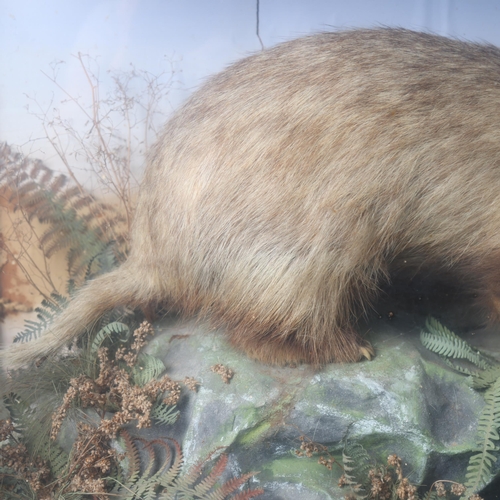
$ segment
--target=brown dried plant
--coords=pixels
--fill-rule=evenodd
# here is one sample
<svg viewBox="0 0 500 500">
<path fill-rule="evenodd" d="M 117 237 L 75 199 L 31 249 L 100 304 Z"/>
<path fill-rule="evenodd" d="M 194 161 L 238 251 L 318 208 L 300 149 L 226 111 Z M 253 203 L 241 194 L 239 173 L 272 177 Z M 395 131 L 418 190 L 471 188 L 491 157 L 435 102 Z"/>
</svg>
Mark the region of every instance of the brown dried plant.
<svg viewBox="0 0 500 500">
<path fill-rule="evenodd" d="M 443 480 L 434 482 L 423 495 L 418 493 L 419 487 L 411 482 L 404 474 L 402 461 L 400 457 L 395 454 L 389 456 L 385 465 L 378 465 L 373 463 L 366 451 L 360 444 L 347 442 L 344 448 L 342 464 L 331 454 L 326 446 L 313 441 L 305 435 L 299 436 L 300 448 L 294 451 L 295 456 L 311 458 L 319 455 L 318 464 L 325 466 L 328 470 L 332 470 L 334 463 L 343 471 L 337 483 L 340 488 L 348 487 L 351 491 L 344 496 L 345 500 L 435 500 L 439 498 L 448 499 L 462 497 L 471 500 L 483 500 L 478 494 L 471 495 L 466 486 L 455 481 Z"/>
<path fill-rule="evenodd" d="M 177 498 L 177 494 L 194 495 L 201 499 L 221 499 L 246 500 L 262 494 L 262 489 L 238 490 L 254 473 L 248 473 L 225 482 L 221 478 L 229 459 L 223 453 L 211 467 L 213 453 L 187 472 L 181 475 L 182 454 L 179 444 L 168 437 L 149 441 L 131 436 L 124 426 L 140 428 L 151 426 L 154 416 L 153 409 L 159 405 L 173 407 L 180 399 L 181 385 L 167 377 L 152 378 L 139 385 L 134 375 L 142 355 L 141 351 L 153 330 L 149 323 L 143 322 L 134 330 L 129 347 L 114 349 L 115 344 L 97 349 L 97 367 L 95 376 L 81 373 L 70 380 L 61 404 L 52 415 L 51 441 L 40 447 L 42 455 L 38 455 L 27 448 L 22 441 L 15 441 L 15 430 L 24 436 L 23 425 L 16 429 L 10 420 L 0 423 L 0 440 L 9 442 L 0 445 L 0 467 L 4 466 L 7 473 L 14 476 L 8 485 L 0 483 L 0 494 L 7 491 L 4 487 L 12 487 L 38 499 L 58 498 L 67 495 L 90 495 L 97 500 L 117 497 L 137 500 L 141 498 Z M 74 405 L 85 418 L 76 423 L 77 436 L 68 457 L 58 446 L 57 439 L 63 424 Z M 194 391 L 199 384 L 193 377 L 186 377 L 183 385 Z M 120 441 L 124 450 L 123 454 L 118 451 Z M 27 414 L 22 409 L 17 414 Z"/>
<path fill-rule="evenodd" d="M 219 375 L 223 381 L 224 383 L 229 384 L 234 375 L 234 371 L 231 368 L 227 367 L 222 364 L 217 364 L 210 367 L 211 371 Z"/>
<path fill-rule="evenodd" d="M 325 466 L 328 470 L 332 470 L 334 463 L 342 469 L 342 467 L 336 460 L 329 452 L 327 447 L 321 444 L 315 442 L 311 440 L 305 435 L 300 435 L 299 440 L 301 443 L 300 448 L 294 452 L 296 456 L 301 457 L 306 457 L 310 458 L 316 454 L 320 454 L 318 460 L 318 464 Z"/>
<path fill-rule="evenodd" d="M 94 410 L 99 417 L 98 423 L 91 421 L 77 423 L 77 438 L 73 445 L 66 470 L 54 483 L 59 492 L 63 491 L 95 494 L 99 498 L 107 492 L 114 483 L 105 478 L 119 470 L 119 458 L 112 444 L 123 425 L 133 423 L 139 428 L 151 426 L 151 412 L 158 400 L 159 396 L 163 394 L 163 404 L 171 406 L 176 404 L 180 396 L 180 385 L 166 376 L 158 380 L 154 378 L 141 387 L 133 383 L 132 372 L 139 352 L 146 343 L 146 337 L 153 332 L 150 323 L 143 322 L 134 332 L 132 345 L 127 349 L 120 349 L 112 360 L 108 348 L 100 348 L 97 353 L 99 368 L 97 378 L 82 374 L 71 379 L 61 404 L 53 414 L 52 419 L 51 440 L 56 439 L 71 406 L 78 402 L 78 408 Z M 120 366 L 120 361 L 127 360 L 124 366 Z"/>
<path fill-rule="evenodd" d="M 16 430 L 11 420 L 0 420 L 0 442 L 4 444 L 0 446 L 0 494 L 4 485 L 13 493 L 17 482 L 21 482 L 21 490 L 27 494 L 32 493 L 37 495 L 40 500 L 50 498 L 50 487 L 47 485 L 54 479 L 47 462 L 39 457 L 32 457 L 28 451 L 27 446 L 16 437 Z"/>
<path fill-rule="evenodd" d="M 114 360 L 110 359 L 108 348 L 100 348 L 97 354 L 99 362 L 99 375 L 95 380 L 88 376 L 83 374 L 76 378 L 70 380 L 70 386 L 63 398 L 63 402 L 53 415 L 51 435 L 52 439 L 56 439 L 69 408 L 78 397 L 80 408 L 93 408 L 100 414 L 102 418 L 98 427 L 108 439 L 114 438 L 122 425 L 136 420 L 138 428 L 151 427 L 151 412 L 160 394 L 166 393 L 163 398 L 163 403 L 173 407 L 179 400 L 181 391 L 179 383 L 175 382 L 165 375 L 160 380 L 152 379 L 141 387 L 133 383 L 131 373 L 119 365 L 119 360 L 124 360 L 129 368 L 134 366 L 140 349 L 144 346 L 146 335 L 150 334 L 152 330 L 150 323 L 144 322 L 134 332 L 134 341 L 129 350 L 121 348 L 116 351 Z M 105 418 L 106 413 L 110 410 L 115 410 L 111 418 Z"/>
<path fill-rule="evenodd" d="M 77 170 L 83 170 L 94 186 L 92 190 L 98 189 L 118 200 L 130 230 L 134 205 L 135 191 L 138 186 L 136 174 L 143 162 L 144 155 L 150 144 L 157 136 L 159 124 L 164 121 L 164 112 L 168 105 L 168 95 L 174 83 L 176 61 L 167 60 L 168 69 L 157 75 L 131 67 L 130 72 L 109 71 L 107 77 L 112 83 L 108 92 L 103 93 L 103 83 L 97 59 L 85 54 L 79 53 L 74 56 L 88 91 L 87 96 L 76 95 L 60 84 L 58 73 L 64 61 L 52 62 L 50 73 L 42 72 L 64 97 L 61 101 L 43 106 L 34 98 L 30 99 L 32 106 L 30 110 L 41 122 L 47 140 L 77 187 L 83 192 L 84 188 Z M 80 126 L 73 125 L 80 120 Z"/>
<path fill-rule="evenodd" d="M 52 293 L 62 294 L 63 280 L 54 278 L 54 263 L 50 258 L 60 249 L 67 249 L 69 278 L 81 278 L 91 260 L 113 241 L 118 263 L 124 259 L 134 206 L 135 194 L 138 184 L 136 173 L 142 165 L 149 145 L 156 137 L 159 125 L 168 106 L 168 94 L 174 83 L 175 61 L 168 61 L 169 66 L 166 71 L 158 75 L 132 68 L 129 72 L 110 72 L 111 90 L 104 97 L 96 60 L 80 53 L 75 56 L 89 91 L 87 99 L 73 95 L 59 84 L 58 70 L 62 62 L 52 64 L 52 73 L 45 75 L 65 97 L 59 102 L 51 102 L 45 108 L 34 98 L 30 100 L 30 112 L 40 119 L 47 140 L 66 171 L 66 175 L 58 174 L 38 160 L 23 157 L 6 144 L 0 145 L 0 200 L 6 223 L 3 229 L 1 248 L 9 260 L 15 264 L 30 285 L 46 300 L 50 301 Z M 98 202 L 92 193 L 98 192 L 111 199 L 111 204 Z M 36 151 L 34 141 L 32 151 Z"/>
</svg>

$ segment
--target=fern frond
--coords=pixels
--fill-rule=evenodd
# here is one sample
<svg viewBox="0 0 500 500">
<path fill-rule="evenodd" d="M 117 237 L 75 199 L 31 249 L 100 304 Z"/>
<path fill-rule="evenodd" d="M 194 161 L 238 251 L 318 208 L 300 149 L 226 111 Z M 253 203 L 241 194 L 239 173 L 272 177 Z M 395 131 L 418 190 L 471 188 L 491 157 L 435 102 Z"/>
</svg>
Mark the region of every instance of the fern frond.
<svg viewBox="0 0 500 500">
<path fill-rule="evenodd" d="M 139 477 L 140 473 L 140 454 L 138 449 L 132 438 L 128 432 L 123 428 L 120 432 L 120 437 L 123 441 L 125 449 L 125 454 L 127 461 L 127 484 L 134 484 Z"/>
<path fill-rule="evenodd" d="M 491 479 L 491 471 L 492 465 L 498 460 L 498 447 L 494 442 L 499 440 L 500 414 L 500 379 L 497 379 L 490 389 L 485 394 L 485 404 L 479 420 L 478 431 L 479 436 L 478 445 L 479 449 L 478 453 L 472 456 L 469 462 L 466 474 L 466 485 L 470 491 L 477 492 Z"/>
<path fill-rule="evenodd" d="M 254 489 L 243 491 L 232 497 L 232 500 L 247 500 L 258 496 L 264 494 L 264 490 L 260 488 L 256 488 L 258 489 Z"/>
<path fill-rule="evenodd" d="M 21 343 L 30 341 L 37 338 L 41 336 L 42 332 L 46 329 L 47 325 L 46 321 L 41 321 L 37 322 L 30 320 L 24 320 L 24 330 L 15 334 L 13 341 L 15 343 L 19 342 Z"/>
<path fill-rule="evenodd" d="M 358 493 L 367 491 L 367 484 L 369 476 L 368 475 L 369 470 L 373 467 L 370 457 L 362 445 L 354 442 L 346 442 L 342 454 L 342 458 L 344 469 L 344 475 L 346 482 L 356 493 L 359 498 L 366 498 L 366 496 L 359 496 Z"/>
<path fill-rule="evenodd" d="M 55 193 L 59 192 L 65 185 L 68 181 L 67 177 L 61 174 L 56 176 L 49 185 L 50 192 L 51 191 Z"/>
<path fill-rule="evenodd" d="M 161 425 L 171 425 L 175 423 L 180 415 L 180 411 L 176 409 L 176 406 L 171 406 L 164 403 L 160 400 L 153 407 L 150 414 L 155 421 Z"/>
<path fill-rule="evenodd" d="M 148 450 L 149 454 L 149 459 L 147 462 L 147 467 L 143 474 L 142 473 L 137 482 L 131 487 L 131 493 L 126 498 L 126 500 L 152 500 L 157 497 L 158 478 L 157 473 L 151 476 L 151 472 L 154 465 L 155 455 L 154 450 Z"/>
<path fill-rule="evenodd" d="M 49 462 L 50 468 L 54 477 L 61 477 L 66 470 L 69 462 L 69 455 L 59 446 L 55 443 L 47 439 L 43 445 L 39 448 L 38 453 L 41 458 Z"/>
<path fill-rule="evenodd" d="M 51 313 L 50 319 L 52 319 L 54 314 L 58 314 L 66 307 L 68 303 L 68 298 L 55 292 L 50 295 L 50 300 L 43 299 L 40 307 L 34 308 L 38 313 L 45 312 L 50 315 Z"/>
<path fill-rule="evenodd" d="M 217 482 L 224 471 L 227 465 L 228 461 L 228 456 L 225 454 L 221 454 L 219 458 L 208 475 L 194 487 L 194 492 L 198 495 L 202 495 L 207 493 Z"/>
<path fill-rule="evenodd" d="M 105 245 L 103 249 L 95 253 L 88 261 L 85 272 L 84 281 L 87 281 L 112 270 L 120 265 L 117 258 L 117 253 L 115 250 L 115 241 L 111 241 Z M 79 257 L 79 253 L 71 250 L 68 256 L 68 266 L 70 270 L 73 270 L 73 273 L 79 273 L 79 267 L 84 263 L 76 261 Z"/>
<path fill-rule="evenodd" d="M 168 438 L 174 448 L 175 452 L 173 455 L 174 456 L 174 460 L 166 472 L 161 476 L 160 481 L 160 485 L 164 487 L 170 487 L 175 480 L 179 476 L 184 460 L 181 448 L 178 442 L 172 438 Z"/>
<path fill-rule="evenodd" d="M 243 485 L 247 481 L 252 477 L 258 473 L 256 472 L 251 472 L 238 477 L 234 478 L 226 482 L 217 490 L 213 494 L 208 496 L 209 499 L 219 499 L 224 500 L 228 495 L 232 493 Z M 239 493 L 232 497 L 232 500 L 236 500 L 239 499 L 244 500 L 248 498 L 252 498 L 261 494 L 264 492 L 262 489 L 255 489 L 253 490 L 247 490 Z"/>
<path fill-rule="evenodd" d="M 143 478 L 148 478 L 142 485 L 138 485 L 136 492 L 137 498 L 148 500 L 156 499 L 158 487 L 161 485 L 161 478 L 169 468 L 172 454 L 170 448 L 167 443 L 158 439 L 145 444 L 144 448 L 150 453 L 150 459 L 148 467 L 143 474 Z M 162 464 L 158 468 L 156 474 L 150 475 L 154 464 L 156 455 L 154 449 L 154 445 L 162 447 L 165 453 L 165 458 Z"/>
<path fill-rule="evenodd" d="M 0 187 L 6 188 L 10 200 L 17 210 L 21 208 L 29 221 L 36 219 L 49 226 L 40 237 L 41 248 L 47 258 L 60 249 L 71 250 L 72 261 L 69 270 L 73 273 L 71 278 L 81 278 L 87 267 L 89 260 L 98 253 L 102 252 L 112 240 L 119 249 L 115 255 L 122 257 L 126 252 L 126 221 L 123 215 L 112 206 L 99 202 L 92 196 L 71 183 L 67 176 L 53 172 L 40 161 L 23 158 L 4 144 L 0 146 Z"/>
<path fill-rule="evenodd" d="M 98 350 L 106 339 L 110 337 L 114 334 L 125 334 L 124 337 L 118 339 L 122 342 L 126 341 L 130 335 L 130 329 L 128 325 L 122 322 L 114 321 L 101 328 L 95 336 L 92 342 L 90 352 L 93 354 L 97 353 Z"/>
<path fill-rule="evenodd" d="M 496 380 L 500 378 L 500 366 L 492 367 L 486 370 L 473 375 L 472 385 L 474 389 L 479 390 L 485 389 L 489 387 L 494 384 Z"/>
<path fill-rule="evenodd" d="M 256 473 L 249 473 L 240 477 L 234 478 L 226 482 L 219 486 L 216 484 L 220 479 L 227 466 L 228 459 L 227 455 L 223 454 L 219 457 L 207 476 L 203 479 L 203 470 L 211 459 L 216 450 L 208 455 L 205 459 L 198 462 L 186 473 L 181 476 L 176 476 L 173 480 L 168 483 L 162 480 L 161 484 L 166 487 L 165 491 L 159 497 L 163 500 L 173 500 L 177 498 L 194 498 L 206 500 L 226 500 L 230 495 Z M 252 489 L 239 493 L 231 498 L 242 500 L 250 499 L 265 492 L 261 489 Z"/>
<path fill-rule="evenodd" d="M 154 356 L 143 353 L 140 353 L 132 371 L 132 376 L 134 383 L 140 386 L 143 386 L 150 381 L 158 377 L 166 368 L 163 362 L 158 358 Z"/>
<path fill-rule="evenodd" d="M 458 364 L 447 358 L 444 358 L 443 361 L 449 366 L 456 371 L 464 375 L 470 376 L 474 376 L 477 372 L 478 371 L 473 371 L 468 369 L 468 368 L 461 366 Z"/>
<path fill-rule="evenodd" d="M 124 484 L 117 483 L 112 492 L 118 494 L 125 500 L 156 500 L 158 493 L 158 489 L 162 488 L 162 484 L 168 485 L 172 481 L 178 476 L 182 462 L 182 454 L 180 451 L 180 447 L 176 441 L 172 440 L 176 451 L 176 458 L 172 463 L 172 453 L 169 445 L 164 440 L 159 439 L 148 442 L 140 438 L 133 439 L 126 431 L 121 431 L 120 436 L 123 440 L 126 450 L 126 456 L 129 463 L 128 470 L 128 476 Z M 144 471 L 140 473 L 140 457 L 138 448 L 134 441 L 141 442 L 144 446 L 143 450 L 147 452 L 147 457 L 145 463 Z M 163 449 L 165 458 L 153 474 L 153 471 L 157 462 L 157 454 L 155 450 L 155 446 Z"/>
<path fill-rule="evenodd" d="M 67 304 L 67 298 L 64 297 L 56 293 L 51 293 L 51 300 L 44 299 L 39 307 L 35 308 L 35 312 L 37 312 L 37 322 L 32 320 L 25 320 L 24 323 L 25 327 L 23 331 L 17 333 L 13 340 L 14 343 L 23 342 L 27 342 L 40 337 L 43 332 L 54 317 L 57 314 L 65 308 Z"/>
<path fill-rule="evenodd" d="M 19 398 L 18 398 L 16 394 L 11 393 L 3 397 L 3 399 L 5 406 L 9 412 L 11 420 L 14 426 L 18 431 L 22 432 L 26 427 L 29 423 L 28 418 L 31 412 L 28 404 Z"/>
<path fill-rule="evenodd" d="M 481 369 L 488 369 L 491 365 L 479 351 L 473 350 L 469 344 L 442 325 L 435 318 L 429 318 L 426 322 L 427 331 L 422 331 L 420 337 L 422 344 L 428 349 L 444 357 L 456 359 L 465 359 L 472 363 Z"/>
</svg>

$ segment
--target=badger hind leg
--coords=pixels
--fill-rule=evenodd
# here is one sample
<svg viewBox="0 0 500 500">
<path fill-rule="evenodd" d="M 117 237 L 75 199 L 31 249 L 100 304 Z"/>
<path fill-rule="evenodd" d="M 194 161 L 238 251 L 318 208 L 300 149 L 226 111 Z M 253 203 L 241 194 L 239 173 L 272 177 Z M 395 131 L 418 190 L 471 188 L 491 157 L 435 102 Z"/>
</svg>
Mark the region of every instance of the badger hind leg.
<svg viewBox="0 0 500 500">
<path fill-rule="evenodd" d="M 368 311 L 379 291 L 378 283 L 386 277 L 385 264 L 378 259 L 366 260 L 366 252 L 359 257 L 324 251 L 311 255 L 279 255 L 267 261 L 265 266 L 232 264 L 230 273 L 226 273 L 207 303 L 205 312 L 202 307 L 201 315 L 209 316 L 214 326 L 223 327 L 231 344 L 253 358 L 265 363 L 280 365 L 306 363 L 318 366 L 333 362 L 346 363 L 374 357 L 374 349 L 355 329 L 358 319 Z"/>
<path fill-rule="evenodd" d="M 338 327 L 320 331 L 312 325 L 304 325 L 294 330 L 280 329 L 278 325 L 271 328 L 256 324 L 249 327 L 242 324 L 238 325 L 229 325 L 227 333 L 231 344 L 244 352 L 250 357 L 267 364 L 280 365 L 291 365 L 306 363 L 318 366 L 333 362 L 343 363 L 356 362 L 366 359 L 371 360 L 375 353 L 370 343 L 362 338 L 353 327 L 347 326 L 343 328 Z"/>
</svg>

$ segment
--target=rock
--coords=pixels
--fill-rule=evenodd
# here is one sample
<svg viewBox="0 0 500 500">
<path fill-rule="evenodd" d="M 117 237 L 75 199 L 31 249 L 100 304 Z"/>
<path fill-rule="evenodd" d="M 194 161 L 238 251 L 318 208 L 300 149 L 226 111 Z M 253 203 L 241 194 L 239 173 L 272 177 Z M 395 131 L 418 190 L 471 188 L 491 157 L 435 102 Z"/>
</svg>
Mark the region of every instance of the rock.
<svg viewBox="0 0 500 500">
<path fill-rule="evenodd" d="M 186 390 L 180 402 L 181 417 L 172 428 L 152 428 L 148 433 L 151 437 L 168 435 L 181 442 L 187 467 L 218 447 L 226 447 L 230 457 L 230 473 L 235 475 L 252 471 L 260 471 L 250 485 L 265 488 L 261 499 L 291 499 L 314 500 L 343 499 L 347 491 L 336 486 L 342 470 L 334 464 L 331 471 L 317 463 L 318 457 L 297 457 L 294 452 L 300 447 L 300 436 L 325 446 L 340 463 L 344 439 L 359 443 L 382 465 L 389 454 L 396 454 L 402 458 L 405 472 L 413 483 L 431 484 L 437 479 L 464 481 L 467 464 L 475 444 L 478 417 L 484 404 L 483 396 L 469 387 L 467 378 L 457 373 L 420 345 L 418 327 L 408 327 L 408 322 L 382 320 L 370 325 L 372 333 L 370 338 L 378 354 L 372 361 L 345 365 L 331 364 L 319 370 L 306 366 L 277 368 L 263 365 L 232 349 L 221 334 L 199 323 L 168 319 L 156 325 L 157 333 L 145 351 L 163 359 L 170 377 L 180 381 L 186 376 L 195 377 L 201 384 L 196 394 Z M 234 376 L 228 385 L 209 367 L 219 363 L 234 370 Z"/>
</svg>

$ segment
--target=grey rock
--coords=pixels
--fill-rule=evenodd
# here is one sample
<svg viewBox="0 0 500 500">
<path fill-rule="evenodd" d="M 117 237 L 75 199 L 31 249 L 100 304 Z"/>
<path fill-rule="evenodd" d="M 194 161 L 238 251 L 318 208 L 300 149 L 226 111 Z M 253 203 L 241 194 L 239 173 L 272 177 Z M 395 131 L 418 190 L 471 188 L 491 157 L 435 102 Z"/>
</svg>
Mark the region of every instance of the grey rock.
<svg viewBox="0 0 500 500">
<path fill-rule="evenodd" d="M 185 376 L 195 377 L 201 384 L 197 393 L 186 391 L 180 402 L 181 417 L 173 427 L 151 429 L 151 433 L 175 438 L 181 443 L 187 466 L 192 465 L 217 447 L 226 447 L 230 457 L 229 475 L 259 471 L 250 486 L 265 488 L 264 499 L 334 500 L 344 498 L 346 491 L 336 485 L 342 470 L 334 465 L 331 471 L 317 463 L 317 458 L 297 457 L 294 453 L 300 446 L 300 435 L 326 446 L 340 462 L 344 438 L 360 443 L 380 463 L 384 463 L 388 455 L 395 453 L 402 458 L 405 470 L 412 482 L 430 484 L 437 479 L 464 480 L 468 460 L 475 446 L 477 421 L 484 403 L 483 396 L 469 387 L 467 378 L 455 372 L 421 346 L 418 337 L 419 329 L 403 321 L 389 323 L 382 320 L 371 325 L 371 340 L 378 354 L 372 361 L 344 365 L 332 364 L 320 369 L 305 366 L 280 368 L 263 365 L 232 349 L 220 332 L 212 331 L 202 323 L 168 319 L 156 324 L 156 334 L 146 351 L 163 359 L 170 377 L 181 381 Z M 236 374 L 227 385 L 209 367 L 219 363 L 233 369 Z"/>
</svg>

